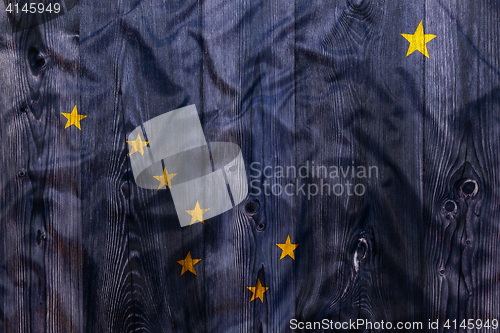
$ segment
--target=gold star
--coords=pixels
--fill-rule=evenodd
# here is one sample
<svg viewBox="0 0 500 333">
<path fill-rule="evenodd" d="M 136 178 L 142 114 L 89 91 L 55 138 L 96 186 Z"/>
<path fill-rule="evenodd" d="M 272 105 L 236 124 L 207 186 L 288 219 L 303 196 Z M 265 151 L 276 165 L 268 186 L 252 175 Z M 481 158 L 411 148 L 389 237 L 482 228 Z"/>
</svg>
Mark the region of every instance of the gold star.
<svg viewBox="0 0 500 333">
<path fill-rule="evenodd" d="M 72 125 L 76 126 L 80 131 L 81 129 L 80 124 L 80 120 L 81 120 L 87 117 L 87 115 L 79 115 L 77 111 L 77 106 L 75 105 L 71 113 L 60 113 L 64 116 L 68 119 L 68 120 L 65 126 L 65 129 Z"/>
<path fill-rule="evenodd" d="M 195 270 L 194 265 L 198 263 L 202 259 L 192 259 L 190 252 L 189 251 L 185 259 L 177 261 L 177 262 L 183 266 L 182 268 L 181 275 L 180 273 L 181 277 L 185 272 L 189 271 L 193 273 L 195 275 L 197 275 Z"/>
<path fill-rule="evenodd" d="M 299 244 L 291 244 L 290 237 L 288 234 L 287 238 L 286 243 L 282 244 L 275 244 L 282 249 L 282 253 L 280 259 L 280 260 L 284 258 L 288 255 L 289 256 L 294 260 L 295 260 L 294 255 L 294 251 L 298 245 Z"/>
<path fill-rule="evenodd" d="M 437 36 L 429 34 L 424 34 L 423 26 L 421 21 L 413 35 L 409 34 L 400 34 L 410 42 L 410 45 L 407 52 L 406 56 L 408 56 L 412 53 L 417 50 L 419 51 L 427 57 L 429 57 L 426 45 L 427 41 L 428 42 Z"/>
<path fill-rule="evenodd" d="M 173 177 L 177 175 L 177 173 L 169 174 L 166 169 L 167 168 L 164 168 L 163 173 L 163 175 L 156 176 L 152 176 L 159 181 L 160 181 L 159 187 L 158 187 L 157 191 L 163 187 L 164 186 L 171 188 L 171 186 L 170 182 Z"/>
<path fill-rule="evenodd" d="M 140 152 L 142 156 L 144 154 L 144 150 L 143 147 L 145 147 L 148 143 L 149 145 L 149 141 L 146 142 L 142 140 L 139 133 L 138 134 L 136 140 L 132 141 L 126 141 L 128 144 L 132 146 L 129 156 L 136 152 Z"/>
<path fill-rule="evenodd" d="M 251 299 L 250 302 L 258 298 L 260 299 L 263 304 L 263 294 L 270 288 L 268 287 L 263 287 L 259 279 L 257 279 L 257 282 L 255 287 L 247 287 L 253 294 Z"/>
<path fill-rule="evenodd" d="M 197 200 L 195 208 L 192 210 L 186 210 L 187 213 L 192 216 L 190 224 L 191 226 L 194 222 L 199 221 L 204 224 L 203 215 L 206 212 L 211 208 L 203 209 L 201 209 L 199 205 L 199 203 Z"/>
</svg>

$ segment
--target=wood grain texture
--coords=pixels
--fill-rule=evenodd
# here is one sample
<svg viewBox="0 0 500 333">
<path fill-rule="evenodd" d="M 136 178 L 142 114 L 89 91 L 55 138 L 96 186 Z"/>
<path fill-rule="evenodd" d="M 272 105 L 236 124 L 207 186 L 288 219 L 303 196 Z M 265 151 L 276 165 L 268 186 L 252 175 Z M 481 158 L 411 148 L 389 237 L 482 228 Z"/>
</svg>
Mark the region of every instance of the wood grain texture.
<svg viewBox="0 0 500 333">
<path fill-rule="evenodd" d="M 424 332 L 465 331 L 443 329 L 445 319 L 491 319 L 500 317 L 499 194 L 500 183 L 499 78 L 499 6 L 493 1 L 430 0 L 417 2 L 388 0 L 280 1 L 120 1 L 97 3 L 80 0 L 75 8 L 53 21 L 14 33 L 7 18 L 2 16 L 0 47 L 0 140 L 5 148 L 0 156 L 0 259 L 0 332 L 291 332 L 289 320 L 338 322 L 361 319 L 377 322 L 423 322 Z M 212 219 L 181 229 L 170 192 L 141 189 L 135 184 L 125 138 L 135 128 L 162 113 L 195 103 L 207 141 L 235 142 L 242 148 L 251 192 L 239 206 Z M 269 177 L 255 174 L 252 164 L 261 170 L 266 166 L 377 166 L 380 177 L 367 178 Z M 351 181 L 366 187 L 365 195 L 267 195 L 266 187 L 319 188 L 322 181 L 331 187 Z M 421 20 L 426 33 L 438 36 L 428 43 L 429 59 L 418 51 L 406 57 L 408 42 L 401 34 L 412 34 Z M 84 116 L 80 130 L 73 126 L 66 128 L 63 112 L 70 112 L 75 104 Z M 297 247 L 294 258 L 281 258 L 279 243 L 284 243 L 288 235 Z M 181 273 L 180 261 L 188 255 L 202 260 L 194 266 L 197 274 Z M 268 288 L 262 300 L 250 301 L 257 279 Z M 428 330 L 428 320 L 441 320 L 439 330 Z"/>
</svg>

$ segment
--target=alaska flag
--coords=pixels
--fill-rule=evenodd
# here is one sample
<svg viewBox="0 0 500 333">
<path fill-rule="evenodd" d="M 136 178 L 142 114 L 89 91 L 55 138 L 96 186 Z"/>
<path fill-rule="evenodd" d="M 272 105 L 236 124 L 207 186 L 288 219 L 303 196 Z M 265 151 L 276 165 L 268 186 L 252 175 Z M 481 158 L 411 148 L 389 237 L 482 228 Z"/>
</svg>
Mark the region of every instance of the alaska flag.
<svg viewBox="0 0 500 333">
<path fill-rule="evenodd" d="M 2 144 L 0 182 L 0 332 L 193 332 L 398 331 L 496 331 L 500 314 L 499 196 L 500 182 L 499 80 L 500 6 L 494 0 L 379 1 L 357 0 L 233 1 L 219 0 L 193 1 L 82 1 L 60 1 L 63 15 L 50 13 L 8 12 L 9 1 L 4 1 L 0 23 L 0 140 Z M 223 142 L 240 147 L 249 194 L 217 216 L 203 217 L 209 207 L 201 202 L 179 210 L 202 222 L 181 228 L 173 192 L 157 188 L 177 179 L 164 163 L 150 176 L 151 186 L 145 189 L 136 183 L 133 157 L 152 148 L 145 124 L 168 112 L 194 104 L 205 142 Z M 350 173 L 329 177 L 322 170 L 371 168 L 379 170 L 376 178 Z M 207 202 L 232 189 L 226 177 L 218 190 L 204 190 Z M 336 186 L 367 189 L 361 196 L 349 191 L 337 196 L 325 191 Z"/>
</svg>

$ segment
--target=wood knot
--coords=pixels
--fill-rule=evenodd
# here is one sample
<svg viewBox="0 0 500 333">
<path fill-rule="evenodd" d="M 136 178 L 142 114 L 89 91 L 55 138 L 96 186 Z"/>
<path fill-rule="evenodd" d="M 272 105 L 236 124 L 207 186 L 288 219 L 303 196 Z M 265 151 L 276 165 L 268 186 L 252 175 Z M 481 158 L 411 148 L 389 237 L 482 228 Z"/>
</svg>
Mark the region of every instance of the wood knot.
<svg viewBox="0 0 500 333">
<path fill-rule="evenodd" d="M 38 48 L 31 46 L 28 51 L 28 55 L 30 67 L 32 71 L 35 75 L 37 75 L 43 71 L 46 70 L 48 61 L 48 57 L 44 51 L 38 49 Z"/>
<path fill-rule="evenodd" d="M 457 211 L 458 207 L 454 200 L 448 200 L 444 203 L 443 207 L 445 211 L 449 213 L 453 213 Z"/>
<path fill-rule="evenodd" d="M 368 244 L 365 238 L 361 237 L 358 241 L 357 247 L 354 254 L 354 267 L 356 272 L 358 272 L 361 263 L 363 262 L 367 255 L 368 249 Z"/>
<path fill-rule="evenodd" d="M 129 197 L 130 195 L 130 187 L 128 183 L 129 182 L 126 182 L 122 184 L 121 189 L 122 192 L 124 196 Z"/>
<path fill-rule="evenodd" d="M 461 183 L 460 187 L 460 191 L 465 197 L 470 198 L 474 197 L 477 195 L 479 188 L 478 182 L 476 180 L 472 179 L 466 179 Z"/>
<path fill-rule="evenodd" d="M 365 1 L 363 0 L 348 0 L 348 4 L 353 7 L 355 8 L 359 8 L 359 7 L 363 6 L 363 5 Z"/>
<path fill-rule="evenodd" d="M 447 218 L 445 219 L 449 219 L 453 216 L 456 216 L 459 209 L 458 203 L 455 201 L 450 199 L 446 199 L 444 203 L 441 208 L 441 214 Z"/>
<path fill-rule="evenodd" d="M 260 209 L 260 202 L 258 199 L 254 198 L 255 199 L 248 200 L 244 207 L 245 210 L 247 214 L 251 216 L 252 215 L 256 214 Z"/>
<path fill-rule="evenodd" d="M 37 232 L 36 240 L 38 245 L 39 245 L 44 241 L 47 239 L 47 235 L 46 235 L 45 231 L 38 229 Z"/>
</svg>

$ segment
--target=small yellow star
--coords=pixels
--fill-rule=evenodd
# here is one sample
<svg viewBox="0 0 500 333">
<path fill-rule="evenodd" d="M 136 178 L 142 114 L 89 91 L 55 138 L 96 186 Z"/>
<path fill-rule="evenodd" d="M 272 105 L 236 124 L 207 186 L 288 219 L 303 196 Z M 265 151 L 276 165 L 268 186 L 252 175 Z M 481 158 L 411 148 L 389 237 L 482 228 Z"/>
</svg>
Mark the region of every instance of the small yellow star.
<svg viewBox="0 0 500 333">
<path fill-rule="evenodd" d="M 65 129 L 72 125 L 76 126 L 79 130 L 81 130 L 80 121 L 81 120 L 87 117 L 87 115 L 79 115 L 77 111 L 77 106 L 75 105 L 71 113 L 60 113 L 64 116 L 68 119 L 68 120 L 65 126 Z"/>
<path fill-rule="evenodd" d="M 160 181 L 159 187 L 158 187 L 157 191 L 163 187 L 164 186 L 171 188 L 171 186 L 170 182 L 173 177 L 177 175 L 177 173 L 175 173 L 169 174 L 166 169 L 167 168 L 164 168 L 163 173 L 163 175 L 156 176 L 152 176 L 159 181 Z"/>
<path fill-rule="evenodd" d="M 197 201 L 194 209 L 192 210 L 186 210 L 187 213 L 192 216 L 190 224 L 191 225 L 197 221 L 199 221 L 202 223 L 204 223 L 203 216 L 203 214 L 209 210 L 211 209 L 209 208 L 205 209 L 201 209 L 199 205 L 199 202 Z"/>
<path fill-rule="evenodd" d="M 259 279 L 257 279 L 257 282 L 255 287 L 247 287 L 253 294 L 251 299 L 250 302 L 258 298 L 260 299 L 263 304 L 263 298 L 264 298 L 263 294 L 270 288 L 268 287 L 263 287 Z"/>
<path fill-rule="evenodd" d="M 412 53 L 417 50 L 419 51 L 427 57 L 430 57 L 427 50 L 426 43 L 435 38 L 435 35 L 428 34 L 424 34 L 423 26 L 421 21 L 413 35 L 409 34 L 400 34 L 410 42 L 410 45 L 407 52 L 406 56 L 408 56 Z"/>
<path fill-rule="evenodd" d="M 130 151 L 129 156 L 136 152 L 140 152 L 142 156 L 144 154 L 144 150 L 143 147 L 145 147 L 148 143 L 149 145 L 149 141 L 142 141 L 142 140 L 139 133 L 138 134 L 136 140 L 132 141 L 125 141 L 132 147 Z"/>
<path fill-rule="evenodd" d="M 275 244 L 282 249 L 282 253 L 280 259 L 280 260 L 284 258 L 288 255 L 289 256 L 294 260 L 295 260 L 294 254 L 294 250 L 297 248 L 298 244 L 291 244 L 290 236 L 288 234 L 287 238 L 286 243 L 282 244 Z"/>
<path fill-rule="evenodd" d="M 198 263 L 202 259 L 192 259 L 190 252 L 189 251 L 185 259 L 177 261 L 177 262 L 183 266 L 182 268 L 181 275 L 180 273 L 181 277 L 185 272 L 189 271 L 193 273 L 195 275 L 197 275 L 195 270 L 194 265 Z"/>
</svg>

